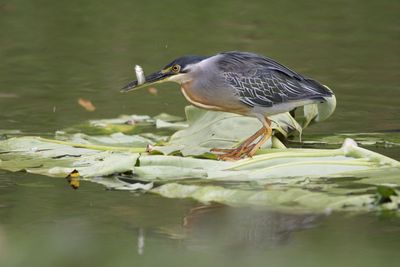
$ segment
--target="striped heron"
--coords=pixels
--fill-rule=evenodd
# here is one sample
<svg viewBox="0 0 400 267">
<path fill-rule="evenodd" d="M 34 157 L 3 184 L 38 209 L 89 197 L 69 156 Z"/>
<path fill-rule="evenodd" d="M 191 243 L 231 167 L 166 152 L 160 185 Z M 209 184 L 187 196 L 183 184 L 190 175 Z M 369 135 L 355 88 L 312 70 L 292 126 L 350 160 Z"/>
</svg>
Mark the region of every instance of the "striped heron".
<svg viewBox="0 0 400 267">
<path fill-rule="evenodd" d="M 336 100 L 332 90 L 315 80 L 304 76 L 288 68 L 274 60 L 254 53 L 233 51 L 220 53 L 212 56 L 184 56 L 174 60 L 159 71 L 146 76 L 144 82 L 132 81 L 120 90 L 124 92 L 163 82 L 174 82 L 180 84 L 182 93 L 189 102 L 198 107 L 208 110 L 230 112 L 258 118 L 262 124 L 262 128 L 255 133 L 234 149 L 211 149 L 223 160 L 235 160 L 247 156 L 251 157 L 272 135 L 271 122 L 268 116 L 293 110 L 298 107 L 314 103 L 325 104 L 328 111 L 317 119 L 322 120 L 330 116 L 336 106 Z"/>
</svg>

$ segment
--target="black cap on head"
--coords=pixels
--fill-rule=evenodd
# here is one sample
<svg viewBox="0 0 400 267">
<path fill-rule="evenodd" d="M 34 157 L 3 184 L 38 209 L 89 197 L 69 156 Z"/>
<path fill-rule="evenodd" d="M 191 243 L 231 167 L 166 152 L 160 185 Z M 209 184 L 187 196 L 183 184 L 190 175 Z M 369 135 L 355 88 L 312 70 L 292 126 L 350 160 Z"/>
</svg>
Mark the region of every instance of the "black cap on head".
<svg viewBox="0 0 400 267">
<path fill-rule="evenodd" d="M 176 59 L 170 63 L 165 66 L 164 69 L 167 69 L 177 64 L 181 66 L 182 69 L 188 65 L 196 63 L 208 58 L 207 56 L 201 56 L 191 55 L 187 55 L 189 56 L 184 56 Z"/>
</svg>

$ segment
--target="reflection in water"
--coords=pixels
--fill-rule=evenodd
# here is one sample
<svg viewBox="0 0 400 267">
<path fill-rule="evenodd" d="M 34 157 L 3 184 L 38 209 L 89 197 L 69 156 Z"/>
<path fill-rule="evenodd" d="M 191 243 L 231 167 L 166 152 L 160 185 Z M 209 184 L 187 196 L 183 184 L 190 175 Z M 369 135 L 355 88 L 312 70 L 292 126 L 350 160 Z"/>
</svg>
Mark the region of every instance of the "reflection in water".
<svg viewBox="0 0 400 267">
<path fill-rule="evenodd" d="M 5 257 L 6 255 L 7 250 L 6 249 L 6 233 L 1 225 L 0 226 L 0 258 Z"/>
<path fill-rule="evenodd" d="M 321 216 L 309 214 L 287 214 L 279 212 L 267 210 L 259 210 L 244 208 L 233 208 L 217 204 L 211 205 L 204 205 L 193 208 L 183 219 L 183 234 L 180 238 L 184 239 L 187 247 L 194 250 L 205 250 L 228 249 L 234 252 L 238 250 L 255 249 L 263 249 L 287 244 L 291 239 L 293 232 L 309 228 L 316 226 L 316 221 Z M 170 238 L 175 238 L 180 235 L 175 231 L 169 231 Z"/>
<path fill-rule="evenodd" d="M 145 233 L 143 228 L 139 228 L 138 232 L 137 243 L 137 251 L 139 255 L 142 255 L 144 252 L 145 240 L 145 236 L 144 232 Z"/>
<path fill-rule="evenodd" d="M 263 266 L 267 262 L 272 266 L 325 266 L 327 261 L 332 262 L 331 266 L 365 266 L 371 262 L 370 266 L 387 266 L 388 260 L 395 258 L 398 253 L 400 227 L 398 218 L 378 218 L 375 213 L 370 216 L 355 216 L 351 217 L 335 214 L 325 217 L 310 214 L 306 215 L 285 214 L 262 209 L 235 208 L 219 205 L 201 206 L 192 200 L 184 199 L 168 199 L 152 194 L 136 194 L 114 191 L 104 191 L 101 186 L 84 181 L 79 190 L 73 190 L 65 185 L 65 181 L 31 174 L 9 173 L 1 176 L 15 182 L 0 188 L 0 266 L 39 266 L 43 267 L 64 266 L 246 266 Z"/>
</svg>

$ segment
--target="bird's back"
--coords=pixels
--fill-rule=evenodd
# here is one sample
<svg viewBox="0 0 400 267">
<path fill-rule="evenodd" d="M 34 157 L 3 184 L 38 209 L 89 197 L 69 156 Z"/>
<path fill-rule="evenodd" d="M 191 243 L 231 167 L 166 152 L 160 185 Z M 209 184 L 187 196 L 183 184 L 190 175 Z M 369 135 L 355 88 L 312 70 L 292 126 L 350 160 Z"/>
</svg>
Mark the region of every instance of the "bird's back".
<svg viewBox="0 0 400 267">
<path fill-rule="evenodd" d="M 245 52 L 227 52 L 219 54 L 218 66 L 227 83 L 232 87 L 242 103 L 252 107 L 263 107 L 267 108 L 286 103 L 289 109 L 291 103 L 307 103 L 311 101 L 325 101 L 325 98 L 333 96 L 332 90 L 312 79 L 306 77 L 294 71 L 271 59 L 256 54 Z"/>
</svg>

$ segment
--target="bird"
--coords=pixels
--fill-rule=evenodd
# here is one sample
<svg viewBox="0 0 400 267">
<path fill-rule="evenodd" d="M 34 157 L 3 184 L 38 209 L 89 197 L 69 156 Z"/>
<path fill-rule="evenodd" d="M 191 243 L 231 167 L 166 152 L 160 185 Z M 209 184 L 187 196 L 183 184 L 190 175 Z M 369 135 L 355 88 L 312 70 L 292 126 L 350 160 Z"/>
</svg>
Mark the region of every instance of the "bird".
<svg viewBox="0 0 400 267">
<path fill-rule="evenodd" d="M 257 118 L 263 124 L 260 129 L 236 147 L 229 149 L 214 148 L 210 151 L 215 152 L 220 160 L 237 160 L 248 157 L 253 157 L 257 151 L 272 136 L 271 122 L 269 116 L 294 110 L 298 107 L 314 103 L 326 105 L 326 112 L 318 120 L 324 120 L 332 114 L 336 105 L 336 99 L 332 90 L 319 82 L 294 71 L 270 58 L 251 52 L 230 51 L 220 53 L 210 56 L 199 56 L 191 55 L 179 57 L 168 64 L 160 70 L 145 77 L 144 81 L 139 82 L 134 80 L 122 88 L 120 92 L 126 92 L 164 82 L 174 82 L 179 84 L 183 95 L 193 105 L 207 110 L 229 112 Z"/>
</svg>

